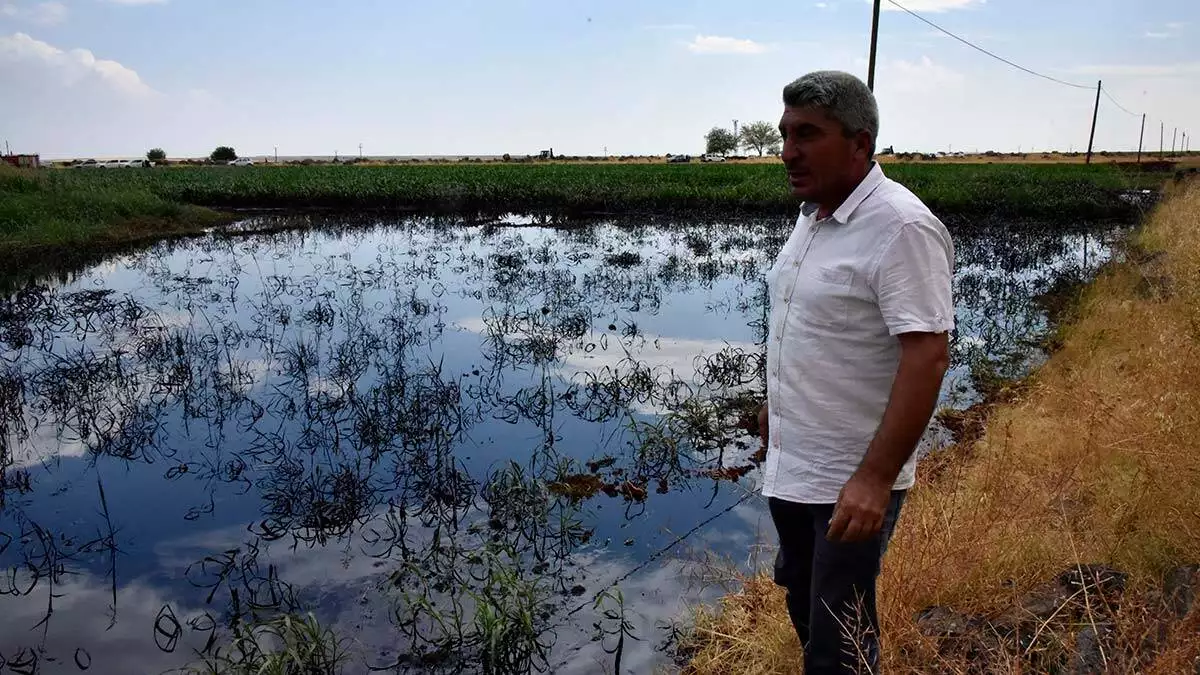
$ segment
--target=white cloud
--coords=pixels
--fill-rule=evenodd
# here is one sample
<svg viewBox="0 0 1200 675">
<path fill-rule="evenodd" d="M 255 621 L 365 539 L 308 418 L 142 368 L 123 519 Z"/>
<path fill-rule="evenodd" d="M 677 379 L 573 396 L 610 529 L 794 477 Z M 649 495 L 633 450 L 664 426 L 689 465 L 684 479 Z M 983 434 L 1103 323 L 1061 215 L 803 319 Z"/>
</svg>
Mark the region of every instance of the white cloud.
<svg viewBox="0 0 1200 675">
<path fill-rule="evenodd" d="M 67 18 L 68 10 L 66 6 L 60 2 L 55 1 L 39 2 L 29 7 L 24 7 L 9 3 L 0 4 L 0 17 L 7 17 L 39 25 L 55 25 L 61 23 Z"/>
<path fill-rule="evenodd" d="M 719 36 L 707 36 L 698 34 L 693 41 L 687 44 L 687 48 L 694 53 L 703 54 L 758 54 L 767 51 L 767 46 L 753 41 L 753 40 Z"/>
<path fill-rule="evenodd" d="M 815 7 L 821 9 L 825 9 L 829 7 L 828 3 L 823 2 L 819 2 L 815 4 Z"/>
<path fill-rule="evenodd" d="M 916 12 L 940 13 L 985 4 L 987 0 L 902 0 L 901 4 L 907 9 Z M 882 4 L 882 9 L 886 11 L 902 11 L 901 8 L 885 0 Z"/>
<path fill-rule="evenodd" d="M 1167 22 L 1163 30 L 1149 30 L 1144 33 L 1144 37 L 1152 39 L 1164 39 L 1178 37 L 1183 29 L 1187 24 L 1184 22 Z"/>
<path fill-rule="evenodd" d="M 694 24 L 680 23 L 673 23 L 671 24 L 653 24 L 643 25 L 641 29 L 648 30 L 677 31 L 688 31 L 693 30 L 696 28 Z"/>
<path fill-rule="evenodd" d="M 880 70 L 878 82 L 880 87 L 886 90 L 904 94 L 931 93 L 961 86 L 967 80 L 963 74 L 948 67 L 937 64 L 924 55 L 918 62 L 912 62 L 901 60 L 891 61 L 883 64 Z"/>
<path fill-rule="evenodd" d="M 107 0 L 113 4 L 128 5 L 137 5 L 160 4 L 165 4 L 168 0 Z"/>
<path fill-rule="evenodd" d="M 134 96 L 146 96 L 154 93 L 152 89 L 142 81 L 137 72 L 115 61 L 96 58 L 91 51 L 84 49 L 74 49 L 66 51 L 22 33 L 18 32 L 10 36 L 0 36 L 0 63 L 39 69 L 42 73 L 58 80 L 62 84 L 69 86 L 92 82 L 98 83 L 114 91 Z"/>
<path fill-rule="evenodd" d="M 1067 72 L 1097 75 L 1119 75 L 1152 77 L 1156 76 L 1165 77 L 1200 74 L 1200 62 L 1183 62 L 1174 64 L 1139 64 L 1087 65 L 1074 68 Z"/>
</svg>

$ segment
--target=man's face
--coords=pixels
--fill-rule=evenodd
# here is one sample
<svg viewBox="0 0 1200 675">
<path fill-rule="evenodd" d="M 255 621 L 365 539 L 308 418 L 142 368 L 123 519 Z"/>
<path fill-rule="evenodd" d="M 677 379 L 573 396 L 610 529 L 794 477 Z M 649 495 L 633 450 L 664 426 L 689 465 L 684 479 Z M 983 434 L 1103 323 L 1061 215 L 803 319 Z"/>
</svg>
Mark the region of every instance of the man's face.
<svg viewBox="0 0 1200 675">
<path fill-rule="evenodd" d="M 828 116 L 824 110 L 816 107 L 796 107 L 786 106 L 779 127 L 783 140 L 782 159 L 786 167 L 793 195 L 802 200 L 820 202 L 834 198 L 860 178 L 862 169 L 869 162 L 870 148 L 870 135 L 864 131 L 847 139 L 840 124 Z"/>
</svg>

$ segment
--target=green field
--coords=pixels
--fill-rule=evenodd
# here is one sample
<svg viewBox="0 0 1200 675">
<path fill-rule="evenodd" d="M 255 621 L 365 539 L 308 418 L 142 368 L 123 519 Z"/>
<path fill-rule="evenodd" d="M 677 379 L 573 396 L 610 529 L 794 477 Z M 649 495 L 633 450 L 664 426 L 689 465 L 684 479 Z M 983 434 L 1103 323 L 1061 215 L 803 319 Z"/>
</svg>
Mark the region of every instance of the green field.
<svg viewBox="0 0 1200 675">
<path fill-rule="evenodd" d="M 202 207 L 256 209 L 372 209 L 511 212 L 559 210 L 571 213 L 644 213 L 724 217 L 739 214 L 790 214 L 796 210 L 780 164 L 472 164 L 385 166 L 174 167 L 149 169 L 61 169 L 34 171 L 0 170 L 0 247 L 9 263 L 0 267 L 20 268 L 20 251 L 50 252 L 110 246 L 193 231 L 228 218 Z M 988 215 L 1075 222 L 1104 219 L 1133 220 L 1141 211 L 1116 197 L 1121 190 L 1160 186 L 1168 174 L 1133 172 L 1109 165 L 1049 164 L 888 164 L 884 170 L 924 199 L 940 216 Z"/>
<path fill-rule="evenodd" d="M 200 167 L 53 171 L 48 180 L 52 189 L 89 192 L 140 189 L 169 201 L 219 207 L 296 207 L 489 209 L 520 210 L 555 208 L 596 211 L 707 209 L 787 213 L 793 207 L 781 164 L 672 165 L 594 164 L 527 165 L 465 164 L 461 165 L 372 166 Z M 936 210 L 980 212 L 1035 216 L 1106 217 L 1123 208 L 1111 191 L 1161 182 L 1161 176 L 1127 173 L 1111 165 L 939 165 L 895 164 L 886 167 L 888 174 L 911 188 Z"/>
</svg>

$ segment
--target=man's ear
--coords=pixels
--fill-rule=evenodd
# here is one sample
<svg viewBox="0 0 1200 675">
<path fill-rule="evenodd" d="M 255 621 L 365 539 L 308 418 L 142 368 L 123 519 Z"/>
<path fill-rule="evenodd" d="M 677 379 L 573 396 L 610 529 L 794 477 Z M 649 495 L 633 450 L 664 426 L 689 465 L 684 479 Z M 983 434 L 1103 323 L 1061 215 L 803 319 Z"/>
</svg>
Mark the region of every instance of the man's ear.
<svg viewBox="0 0 1200 675">
<path fill-rule="evenodd" d="M 869 159 L 873 153 L 871 151 L 874 140 L 868 132 L 864 130 L 855 133 L 855 152 L 856 156 L 861 154 L 864 159 Z"/>
</svg>

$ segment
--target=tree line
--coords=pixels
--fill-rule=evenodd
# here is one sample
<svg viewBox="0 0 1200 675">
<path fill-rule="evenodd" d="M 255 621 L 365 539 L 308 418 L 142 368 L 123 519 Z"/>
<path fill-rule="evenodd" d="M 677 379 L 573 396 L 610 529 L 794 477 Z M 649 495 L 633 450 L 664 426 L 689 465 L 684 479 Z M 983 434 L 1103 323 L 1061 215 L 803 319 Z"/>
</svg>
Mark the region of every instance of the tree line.
<svg viewBox="0 0 1200 675">
<path fill-rule="evenodd" d="M 210 161 L 217 163 L 229 162 L 238 158 L 235 149 L 229 146 L 218 146 L 209 156 Z M 147 160 L 157 163 L 164 163 L 167 159 L 167 153 L 161 148 L 153 148 L 146 153 Z"/>
<path fill-rule="evenodd" d="M 735 135 L 731 130 L 719 127 L 713 127 L 705 136 L 707 154 L 717 154 L 724 155 L 735 151 L 741 148 L 754 149 L 760 157 L 765 154 L 778 155 L 781 151 L 782 137 L 774 125 L 765 121 L 756 121 L 743 126 Z"/>
</svg>

